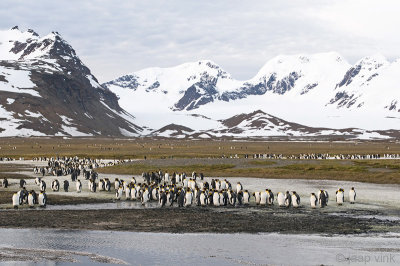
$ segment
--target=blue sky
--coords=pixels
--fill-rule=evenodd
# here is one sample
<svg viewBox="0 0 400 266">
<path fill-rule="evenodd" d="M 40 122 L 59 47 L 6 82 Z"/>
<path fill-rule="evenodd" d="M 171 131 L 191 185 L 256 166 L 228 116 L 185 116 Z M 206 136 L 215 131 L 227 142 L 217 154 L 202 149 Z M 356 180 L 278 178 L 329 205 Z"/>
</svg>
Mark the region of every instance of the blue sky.
<svg viewBox="0 0 400 266">
<path fill-rule="evenodd" d="M 0 29 L 7 29 L 19 24 L 21 30 L 32 28 L 42 36 L 52 31 L 58 31 L 75 49 L 85 64 L 89 66 L 100 81 L 105 82 L 118 76 L 153 66 L 167 67 L 186 62 L 207 59 L 213 60 L 237 79 L 249 79 L 271 58 L 280 54 L 314 53 L 332 51 L 338 51 L 352 64 L 363 56 L 381 53 L 391 60 L 400 57 L 400 39 L 397 28 L 400 24 L 400 1 L 382 0 L 378 1 L 356 0 L 338 1 L 314 0 L 308 1 L 299 0 L 293 1 L 281 0 L 277 1 L 259 0 L 242 1 L 230 0 L 197 1 L 193 0 L 168 0 L 125 1 L 115 0 L 83 1 L 71 0 L 67 1 L 39 0 L 32 1 L 2 0 L 0 4 Z"/>
</svg>

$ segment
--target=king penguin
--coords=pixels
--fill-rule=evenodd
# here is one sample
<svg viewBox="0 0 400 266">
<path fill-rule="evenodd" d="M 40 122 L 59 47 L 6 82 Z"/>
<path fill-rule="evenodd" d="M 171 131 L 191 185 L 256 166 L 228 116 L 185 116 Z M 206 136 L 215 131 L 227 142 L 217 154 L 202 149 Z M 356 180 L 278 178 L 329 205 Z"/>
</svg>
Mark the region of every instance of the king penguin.
<svg viewBox="0 0 400 266">
<path fill-rule="evenodd" d="M 310 200 L 311 208 L 315 208 L 317 207 L 317 203 L 318 201 L 316 196 L 315 193 L 311 193 L 310 198 Z"/>
<path fill-rule="evenodd" d="M 356 199 L 356 193 L 354 188 L 353 186 L 349 192 L 349 198 L 350 204 L 354 204 Z"/>
</svg>

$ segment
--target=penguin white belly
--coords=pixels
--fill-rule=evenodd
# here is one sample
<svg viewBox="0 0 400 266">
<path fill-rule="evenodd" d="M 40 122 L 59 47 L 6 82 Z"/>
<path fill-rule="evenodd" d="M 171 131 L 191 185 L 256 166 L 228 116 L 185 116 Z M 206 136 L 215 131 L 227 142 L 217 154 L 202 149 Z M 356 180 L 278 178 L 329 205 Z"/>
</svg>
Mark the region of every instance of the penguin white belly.
<svg viewBox="0 0 400 266">
<path fill-rule="evenodd" d="M 201 206 L 203 206 L 207 205 L 206 202 L 206 197 L 204 193 L 201 193 L 200 196 L 200 202 Z"/>
<path fill-rule="evenodd" d="M 149 194 L 148 190 L 145 190 L 145 191 L 142 196 L 142 203 L 144 203 L 148 202 L 150 198 L 150 194 Z"/>
<path fill-rule="evenodd" d="M 185 196 L 185 202 L 184 206 L 190 206 L 192 203 L 193 196 L 191 192 L 187 192 Z"/>
<path fill-rule="evenodd" d="M 267 203 L 267 196 L 268 196 L 266 192 L 264 191 L 265 192 L 261 192 L 259 204 L 262 205 L 266 205 Z M 257 201 L 257 196 L 256 199 Z"/>
<path fill-rule="evenodd" d="M 243 203 L 247 205 L 250 203 L 250 194 L 247 192 L 246 191 L 243 195 Z"/>
<path fill-rule="evenodd" d="M 137 198 L 137 191 L 136 187 L 133 187 L 131 190 L 131 198 L 132 200 L 136 200 Z"/>
<path fill-rule="evenodd" d="M 343 192 L 338 192 L 336 195 L 336 200 L 338 205 L 342 205 L 344 202 L 344 196 Z"/>
<path fill-rule="evenodd" d="M 237 194 L 238 193 L 242 190 L 242 186 L 239 184 L 237 184 L 236 189 Z"/>
<path fill-rule="evenodd" d="M 45 197 L 43 193 L 40 193 L 39 196 L 39 205 L 41 206 L 45 206 L 46 205 L 46 201 Z"/>
<path fill-rule="evenodd" d="M 127 188 L 126 186 L 125 193 L 126 200 L 129 200 L 131 197 L 131 190 L 128 186 Z"/>
<path fill-rule="evenodd" d="M 20 204 L 19 195 L 16 193 L 14 193 L 12 197 L 12 203 L 14 207 L 18 207 Z"/>
<path fill-rule="evenodd" d="M 214 192 L 213 197 L 213 202 L 214 206 L 220 206 L 220 198 L 218 192 Z"/>
<path fill-rule="evenodd" d="M 316 208 L 317 207 L 316 204 L 317 206 L 316 202 L 317 202 L 316 196 L 312 195 L 310 197 L 310 204 L 312 208 Z"/>
<path fill-rule="evenodd" d="M 282 207 L 285 206 L 285 195 L 282 193 L 278 193 L 278 199 L 277 197 L 278 203 L 278 205 Z"/>
<path fill-rule="evenodd" d="M 350 203 L 354 203 L 355 201 L 356 194 L 354 190 L 350 190 L 349 193 L 349 199 Z"/>
<path fill-rule="evenodd" d="M 261 192 L 254 192 L 255 201 L 258 206 L 260 204 L 261 196 Z"/>
<path fill-rule="evenodd" d="M 34 206 L 34 199 L 32 194 L 29 194 L 28 197 L 28 205 L 30 206 Z"/>
<path fill-rule="evenodd" d="M 297 200 L 297 199 L 296 195 L 292 195 L 291 198 L 292 202 L 292 206 L 297 208 L 298 207 L 299 207 Z"/>
<path fill-rule="evenodd" d="M 81 192 L 81 183 L 80 182 L 76 182 L 76 188 L 77 192 Z"/>
</svg>

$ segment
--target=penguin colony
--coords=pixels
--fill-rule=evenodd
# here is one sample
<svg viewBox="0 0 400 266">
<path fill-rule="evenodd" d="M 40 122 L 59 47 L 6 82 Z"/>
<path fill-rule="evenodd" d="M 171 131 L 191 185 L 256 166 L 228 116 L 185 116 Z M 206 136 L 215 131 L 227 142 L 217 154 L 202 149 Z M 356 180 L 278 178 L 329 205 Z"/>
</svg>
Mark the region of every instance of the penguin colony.
<svg viewBox="0 0 400 266">
<path fill-rule="evenodd" d="M 202 173 L 198 174 L 193 172 L 190 178 L 184 173 L 170 175 L 161 171 L 142 174 L 143 182 L 139 183 L 134 177 L 129 181 L 116 178 L 113 182 L 107 178 L 101 179 L 97 182 L 98 176 L 94 169 L 110 164 L 88 158 L 80 159 L 76 157 L 42 158 L 35 159 L 49 162 L 48 166 L 40 168 L 34 167 L 34 173 L 42 176 L 49 175 L 58 176 L 70 174 L 74 189 L 79 194 L 82 190 L 82 181 L 77 177 L 81 176 L 88 181 L 88 190 L 92 192 L 101 191 L 110 192 L 115 191 L 115 200 L 130 200 L 139 201 L 143 204 L 157 200 L 160 206 L 171 206 L 175 203 L 180 207 L 195 205 L 200 206 L 234 206 L 249 205 L 253 196 L 256 205 L 265 206 L 274 205 L 275 197 L 274 193 L 268 188 L 262 191 L 250 192 L 244 188 L 240 182 L 233 186 L 228 180 L 212 179 L 210 183 L 205 181 Z M 40 191 L 38 196 L 34 190 L 28 192 L 25 188 L 26 181 L 20 180 L 20 190 L 12 195 L 12 201 L 15 208 L 23 204 L 27 204 L 32 208 L 36 203 L 40 206 L 46 206 L 47 200 L 46 192 L 47 184 L 41 177 L 36 177 L 35 182 Z M 295 191 L 277 192 L 276 199 L 279 207 L 292 207 L 297 208 L 301 206 L 300 196 Z M 321 190 L 316 193 L 310 193 L 310 206 L 314 208 L 327 206 L 329 197 L 327 191 Z M 336 192 L 336 205 L 342 205 L 345 201 L 345 191 L 340 187 Z M 51 183 L 52 192 L 59 192 L 62 184 L 55 178 Z M 348 194 L 349 203 L 355 203 L 356 193 L 353 187 Z M 62 186 L 64 192 L 69 192 L 70 185 L 68 180 L 64 180 Z M 8 188 L 8 181 L 6 177 L 2 182 L 3 187 Z M 116 163 L 123 163 L 122 160 Z"/>
</svg>

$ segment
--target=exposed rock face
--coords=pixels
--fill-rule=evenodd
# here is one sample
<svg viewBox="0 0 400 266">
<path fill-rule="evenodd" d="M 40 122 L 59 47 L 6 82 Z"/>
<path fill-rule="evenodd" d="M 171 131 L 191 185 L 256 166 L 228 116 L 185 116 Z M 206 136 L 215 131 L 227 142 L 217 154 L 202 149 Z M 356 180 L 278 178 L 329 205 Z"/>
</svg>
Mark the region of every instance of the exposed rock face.
<svg viewBox="0 0 400 266">
<path fill-rule="evenodd" d="M 15 26 L 12 31 L 19 40 L 13 42 L 9 51 L 9 55 L 12 60 L 0 60 L 0 106 L 7 114 L 2 118 L 8 120 L 10 124 L 3 126 L 3 136 L 10 135 L 56 135 L 86 136 L 94 135 L 111 136 L 138 135 L 142 129 L 133 123 L 134 117 L 124 111 L 119 105 L 117 96 L 107 89 L 102 87 L 76 54 L 73 48 L 55 32 L 41 38 L 32 29 L 21 33 Z M 25 78 L 24 84 L 13 84 L 13 82 L 21 82 Z"/>
</svg>

